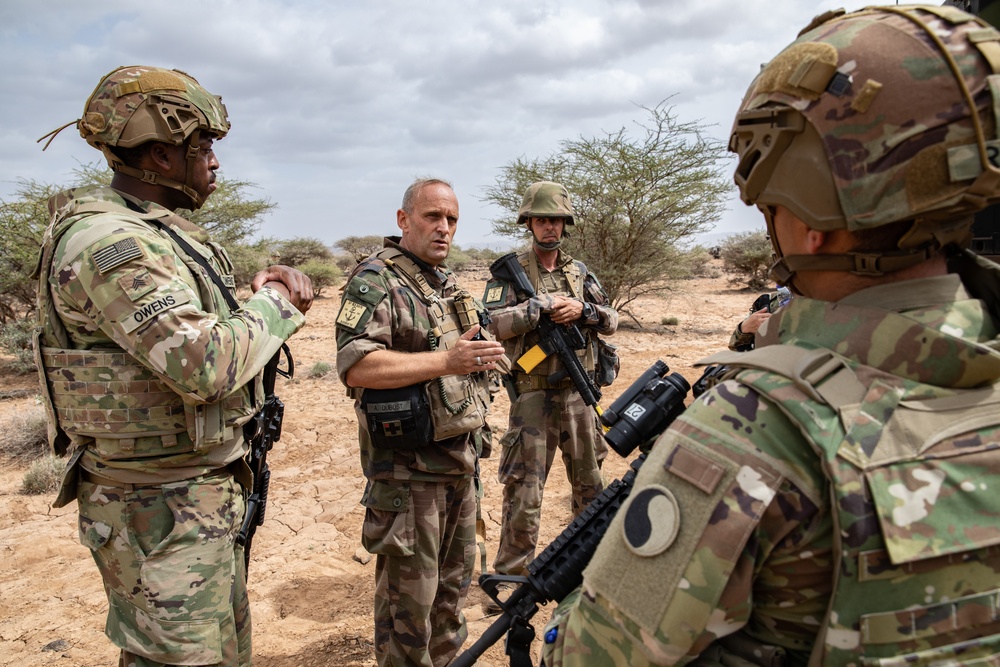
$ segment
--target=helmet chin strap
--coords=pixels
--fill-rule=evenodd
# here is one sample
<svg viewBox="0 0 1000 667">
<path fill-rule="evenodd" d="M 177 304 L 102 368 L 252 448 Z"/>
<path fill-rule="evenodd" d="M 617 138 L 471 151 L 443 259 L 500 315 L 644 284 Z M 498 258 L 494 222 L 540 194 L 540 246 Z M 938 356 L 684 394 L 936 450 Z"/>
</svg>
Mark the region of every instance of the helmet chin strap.
<svg viewBox="0 0 1000 667">
<path fill-rule="evenodd" d="M 195 130 L 186 142 L 185 157 L 186 170 L 184 183 L 170 179 L 156 172 L 131 167 L 123 163 L 106 145 L 102 145 L 101 149 L 113 171 L 132 177 L 144 182 L 180 191 L 191 200 L 191 210 L 196 210 L 206 202 L 193 187 L 194 165 L 198 155 L 200 130 Z"/>
</svg>

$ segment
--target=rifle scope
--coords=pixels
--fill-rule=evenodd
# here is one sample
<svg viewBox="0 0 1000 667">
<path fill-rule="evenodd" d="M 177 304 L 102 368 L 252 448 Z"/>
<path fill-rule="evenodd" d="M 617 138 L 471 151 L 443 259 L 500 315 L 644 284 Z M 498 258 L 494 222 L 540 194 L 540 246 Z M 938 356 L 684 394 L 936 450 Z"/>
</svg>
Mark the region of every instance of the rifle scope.
<svg viewBox="0 0 1000 667">
<path fill-rule="evenodd" d="M 609 445 L 622 457 L 628 457 L 638 446 L 649 444 L 685 409 L 684 400 L 690 388 L 688 381 L 677 372 L 667 375 L 669 367 L 659 359 L 633 383 L 601 416 L 602 423 L 609 428 L 604 436 Z M 644 446 L 643 452 L 649 448 Z"/>
</svg>

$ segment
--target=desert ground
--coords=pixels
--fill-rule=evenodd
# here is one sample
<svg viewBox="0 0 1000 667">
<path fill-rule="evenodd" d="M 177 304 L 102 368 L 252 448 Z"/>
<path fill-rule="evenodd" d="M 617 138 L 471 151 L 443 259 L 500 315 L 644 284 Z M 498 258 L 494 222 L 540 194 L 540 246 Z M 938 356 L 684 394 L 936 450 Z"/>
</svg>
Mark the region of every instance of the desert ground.
<svg viewBox="0 0 1000 667">
<path fill-rule="evenodd" d="M 308 324 L 291 342 L 297 372 L 294 381 L 280 381 L 277 392 L 287 406 L 282 437 L 269 456 L 272 476 L 267 519 L 254 538 L 249 580 L 254 630 L 254 664 L 261 667 L 374 666 L 372 612 L 374 562 L 359 545 L 363 511 L 359 503 L 364 484 L 359 466 L 354 411 L 334 371 L 318 379 L 307 376 L 319 361 L 334 366 L 336 353 L 334 325 L 340 300 L 335 289 L 318 298 L 308 316 Z M 24 467 L 0 459 L 0 650 L 0 665 L 88 667 L 117 664 L 117 652 L 103 634 L 107 604 L 99 575 L 87 550 L 77 542 L 76 505 L 51 509 L 52 495 L 27 496 L 20 493 Z M 734 326 L 743 318 L 757 293 L 731 285 L 718 260 L 713 260 L 709 277 L 677 282 L 632 306 L 637 322 L 627 317 L 610 341 L 618 345 L 622 361 L 619 379 L 605 390 L 602 405 L 607 406 L 658 358 L 693 383 L 700 375 L 693 362 L 724 347 Z M 571 520 L 569 490 L 561 462 L 557 456 L 545 494 L 541 545 L 556 537 Z M 36 386 L 36 375 L 13 375 L 0 356 L 0 387 L 16 397 L 0 400 L 0 428 L 6 428 L 11 414 L 40 409 L 30 390 Z M 499 532 L 502 488 L 496 481 L 497 456 L 482 461 L 485 494 L 482 511 L 487 527 L 487 557 L 491 565 Z M 485 597 L 474 581 L 465 607 L 470 645 L 493 621 L 480 610 Z M 498 437 L 505 429 L 509 402 L 501 392 L 489 420 Z M 460 273 L 460 279 L 474 294 L 481 293 L 489 272 L 481 268 Z M 603 469 L 606 482 L 622 476 L 629 462 L 611 451 Z M 483 655 L 479 665 L 506 665 L 502 640 Z M 539 634 L 551 612 L 551 605 L 534 616 L 533 623 Z M 660 323 L 676 316 L 676 326 Z M 531 645 L 537 657 L 540 640 Z"/>
</svg>

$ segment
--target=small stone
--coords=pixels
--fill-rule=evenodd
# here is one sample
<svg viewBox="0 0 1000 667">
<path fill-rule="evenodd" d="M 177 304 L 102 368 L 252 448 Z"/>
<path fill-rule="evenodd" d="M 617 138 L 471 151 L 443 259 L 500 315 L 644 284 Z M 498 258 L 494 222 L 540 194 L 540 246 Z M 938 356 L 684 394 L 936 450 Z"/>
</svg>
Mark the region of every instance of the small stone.
<svg viewBox="0 0 1000 667">
<path fill-rule="evenodd" d="M 355 552 L 353 556 L 353 559 L 363 565 L 367 565 L 372 559 L 372 555 L 368 552 L 363 547 L 359 547 Z"/>
<path fill-rule="evenodd" d="M 64 651 L 70 648 L 70 644 L 64 640 L 60 639 L 51 642 L 42 647 L 41 651 L 46 651 L 59 652 Z"/>
</svg>

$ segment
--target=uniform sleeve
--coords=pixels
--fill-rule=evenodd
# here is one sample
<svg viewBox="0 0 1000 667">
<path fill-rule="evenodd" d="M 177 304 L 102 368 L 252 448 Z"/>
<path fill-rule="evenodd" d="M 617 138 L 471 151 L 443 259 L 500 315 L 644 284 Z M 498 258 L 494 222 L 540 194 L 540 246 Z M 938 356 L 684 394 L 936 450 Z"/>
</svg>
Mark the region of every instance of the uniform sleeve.
<svg viewBox="0 0 1000 667">
<path fill-rule="evenodd" d="M 393 348 L 393 316 L 391 300 L 387 298 L 389 286 L 382 274 L 372 271 L 364 271 L 352 277 L 344 291 L 336 322 L 337 342 L 337 372 L 346 387 L 346 375 L 349 369 L 362 358 L 373 351 Z"/>
<path fill-rule="evenodd" d="M 617 329 L 619 318 L 617 311 L 611 305 L 607 294 L 595 275 L 588 272 L 584 281 L 584 300 L 595 305 L 595 316 L 583 323 L 602 335 L 612 335 Z"/>
<path fill-rule="evenodd" d="M 507 282 L 494 280 L 488 283 L 484 292 L 483 303 L 491 318 L 489 329 L 498 340 L 503 341 L 522 335 L 536 328 L 543 308 L 551 308 L 551 297 L 541 294 L 518 303 L 514 287 Z"/>
<path fill-rule="evenodd" d="M 796 428 L 774 410 L 758 412 L 739 412 L 761 406 L 761 397 L 743 386 L 728 381 L 705 394 L 659 439 L 638 474 L 634 490 L 609 527 L 585 573 L 583 586 L 560 605 L 546 630 L 543 657 L 545 666 L 609 664 L 650 665 L 683 665 L 692 661 L 719 639 L 747 625 L 755 604 L 772 611 L 771 627 L 780 626 L 782 610 L 787 608 L 801 626 L 800 610 L 808 608 L 821 620 L 828 599 L 829 559 L 816 566 L 818 585 L 797 590 L 769 568 L 801 568 L 802 547 L 816 534 L 818 488 L 806 483 L 798 470 L 760 452 L 751 444 L 752 437 L 783 438 L 807 447 Z M 768 593 L 761 582 L 771 582 L 778 593 Z"/>
<path fill-rule="evenodd" d="M 174 390 L 194 403 L 216 403 L 252 380 L 284 342 L 304 324 L 304 316 L 274 289 L 262 288 L 226 319 L 205 309 L 197 282 L 169 241 L 137 220 L 109 214 L 85 219 L 89 233 L 67 232 L 60 243 L 49 279 L 54 301 L 68 329 L 80 340 L 95 340 L 97 330 L 165 380 Z M 97 224 L 107 229 L 107 233 L 95 235 L 92 230 Z"/>
<path fill-rule="evenodd" d="M 751 333 L 745 333 L 740 330 L 740 325 L 737 325 L 728 343 L 728 348 L 733 351 L 745 351 L 753 348 L 755 341 L 755 334 Z"/>
</svg>

